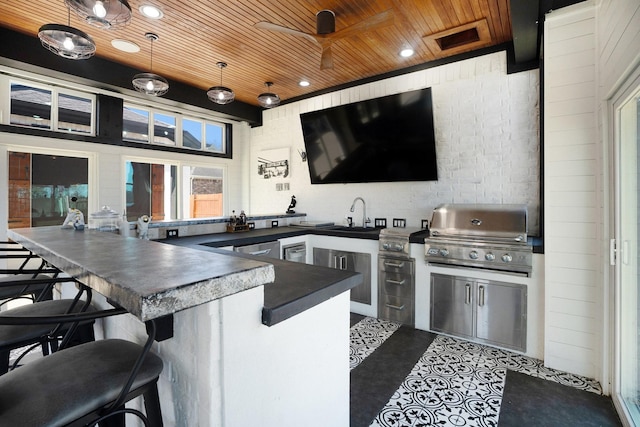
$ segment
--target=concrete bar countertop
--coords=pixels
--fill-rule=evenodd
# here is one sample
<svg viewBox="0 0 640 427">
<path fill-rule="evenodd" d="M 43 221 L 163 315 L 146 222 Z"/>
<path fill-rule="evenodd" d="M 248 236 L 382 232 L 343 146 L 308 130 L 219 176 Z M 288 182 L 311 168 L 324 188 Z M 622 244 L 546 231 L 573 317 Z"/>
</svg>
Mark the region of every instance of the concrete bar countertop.
<svg viewBox="0 0 640 427">
<path fill-rule="evenodd" d="M 84 284 L 103 295 L 143 321 L 161 317 L 258 286 L 272 283 L 275 278 L 275 267 L 268 262 L 189 248 L 91 230 L 79 231 L 53 226 L 49 227 L 10 229 L 7 233 L 9 238 L 25 247 Z"/>
</svg>

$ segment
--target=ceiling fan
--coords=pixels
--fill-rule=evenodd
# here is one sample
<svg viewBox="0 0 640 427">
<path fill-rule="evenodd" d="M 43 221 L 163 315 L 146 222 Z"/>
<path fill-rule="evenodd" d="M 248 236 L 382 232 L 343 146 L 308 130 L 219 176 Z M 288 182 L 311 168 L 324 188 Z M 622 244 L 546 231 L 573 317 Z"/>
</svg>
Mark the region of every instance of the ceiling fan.
<svg viewBox="0 0 640 427">
<path fill-rule="evenodd" d="M 331 48 L 332 43 L 340 39 L 352 36 L 360 33 L 374 30 L 394 24 L 394 12 L 390 9 L 375 15 L 335 32 L 335 13 L 329 10 L 322 10 L 316 14 L 316 34 L 308 33 L 286 27 L 269 22 L 262 21 L 255 24 L 256 28 L 284 33 L 305 38 L 313 42 L 322 48 L 321 62 L 320 70 L 333 69 L 333 62 Z"/>
</svg>

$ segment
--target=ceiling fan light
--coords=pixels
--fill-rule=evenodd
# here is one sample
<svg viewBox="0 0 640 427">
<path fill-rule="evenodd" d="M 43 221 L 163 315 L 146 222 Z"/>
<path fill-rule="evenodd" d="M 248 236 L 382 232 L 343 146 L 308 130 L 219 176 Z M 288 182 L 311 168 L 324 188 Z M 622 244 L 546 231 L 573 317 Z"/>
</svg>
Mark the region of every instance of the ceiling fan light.
<svg viewBox="0 0 640 427">
<path fill-rule="evenodd" d="M 54 24 L 46 24 L 39 28 L 38 37 L 45 48 L 58 55 L 64 58 L 76 60 L 83 59 L 87 59 L 94 55 L 96 50 L 96 45 L 89 35 L 75 28 L 66 25 Z"/>
<path fill-rule="evenodd" d="M 223 105 L 233 102 L 235 98 L 235 93 L 229 88 L 222 86 L 214 86 L 207 91 L 207 95 L 210 101 L 218 104 Z"/>
<path fill-rule="evenodd" d="M 131 7 L 126 0 L 65 0 L 65 4 L 80 17 L 93 26 L 104 29 L 109 29 L 121 27 L 129 23 L 132 13 Z"/>
<path fill-rule="evenodd" d="M 134 88 L 139 92 L 153 96 L 161 96 L 168 92 L 169 86 L 168 81 L 163 77 L 153 73 L 141 73 L 135 75 L 132 81 Z"/>
</svg>

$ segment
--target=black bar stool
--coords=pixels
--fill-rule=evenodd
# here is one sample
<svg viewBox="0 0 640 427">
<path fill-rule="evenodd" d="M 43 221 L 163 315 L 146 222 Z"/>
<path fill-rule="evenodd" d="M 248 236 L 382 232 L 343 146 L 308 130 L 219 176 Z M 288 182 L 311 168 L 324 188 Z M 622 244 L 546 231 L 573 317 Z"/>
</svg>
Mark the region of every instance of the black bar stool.
<svg viewBox="0 0 640 427">
<path fill-rule="evenodd" d="M 124 413 L 130 413 L 139 417 L 147 427 L 159 427 L 163 425 L 157 387 L 157 382 L 163 367 L 162 359 L 150 352 L 155 336 L 155 322 L 150 320 L 147 324 L 148 338 L 143 346 L 120 339 L 108 339 L 77 345 L 31 362 L 0 377 L 0 421 L 2 425 L 28 427 L 54 426 L 119 425 L 123 425 Z M 11 325 L 37 324 L 42 323 L 56 324 L 66 322 L 77 323 L 127 312 L 123 309 L 117 308 L 86 313 L 34 317 L 12 316 L 0 316 L 0 324 Z M 137 410 L 125 408 L 125 403 L 141 394 L 144 399 L 146 415 Z"/>
</svg>

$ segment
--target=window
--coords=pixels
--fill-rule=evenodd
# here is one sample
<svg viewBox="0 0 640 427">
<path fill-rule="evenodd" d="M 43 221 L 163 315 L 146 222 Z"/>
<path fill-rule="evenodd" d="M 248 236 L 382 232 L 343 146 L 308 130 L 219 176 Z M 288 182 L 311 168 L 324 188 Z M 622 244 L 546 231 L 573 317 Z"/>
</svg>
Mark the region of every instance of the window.
<svg viewBox="0 0 640 427">
<path fill-rule="evenodd" d="M 226 137 L 226 124 L 193 117 L 187 117 L 177 113 L 169 113 L 148 108 L 125 104 L 123 114 L 123 140 L 137 142 L 167 145 L 222 154 L 227 154 Z M 153 134 L 153 138 L 148 137 Z"/>
<path fill-rule="evenodd" d="M 128 221 L 134 221 L 141 216 L 146 215 L 157 221 L 168 219 L 177 219 L 177 199 L 176 186 L 177 166 L 169 164 L 136 162 L 132 161 L 126 161 L 125 168 L 126 215 Z"/>
<path fill-rule="evenodd" d="M 149 142 L 149 119 L 150 115 L 149 111 L 125 105 L 123 109 L 123 139 L 136 142 Z"/>
<path fill-rule="evenodd" d="M 84 158 L 19 152 L 9 152 L 8 159 L 9 198 L 8 203 L 8 227 L 12 228 L 62 225 L 70 208 L 76 208 L 83 212 L 86 221 L 88 217 L 88 159 Z"/>
<path fill-rule="evenodd" d="M 223 184 L 224 172 L 223 168 L 207 167 L 183 166 L 182 170 L 183 194 L 183 219 L 218 217 L 223 216 Z"/>
<path fill-rule="evenodd" d="M 10 86 L 11 90 L 10 117 L 9 124 L 13 125 L 67 132 L 94 135 L 94 110 L 95 99 L 93 95 L 55 87 L 50 88 L 40 87 L 25 83 L 11 81 Z"/>
<path fill-rule="evenodd" d="M 52 93 L 50 90 L 34 87 L 12 82 L 11 87 L 10 125 L 25 126 L 44 129 L 52 129 L 51 115 Z"/>
<path fill-rule="evenodd" d="M 225 153 L 223 141 L 224 135 L 224 127 L 218 124 L 207 123 L 205 132 L 206 138 L 206 143 L 205 150 L 220 153 Z"/>
<path fill-rule="evenodd" d="M 176 126 L 176 119 L 175 115 L 171 115 L 158 113 L 154 113 L 154 137 L 153 142 L 159 144 L 176 145 L 176 139 L 175 130 Z"/>
<path fill-rule="evenodd" d="M 58 130 L 62 130 L 72 132 L 88 134 L 92 134 L 92 115 L 93 107 L 92 100 L 84 97 L 63 93 L 58 94 L 58 122 L 57 126 Z"/>
</svg>

